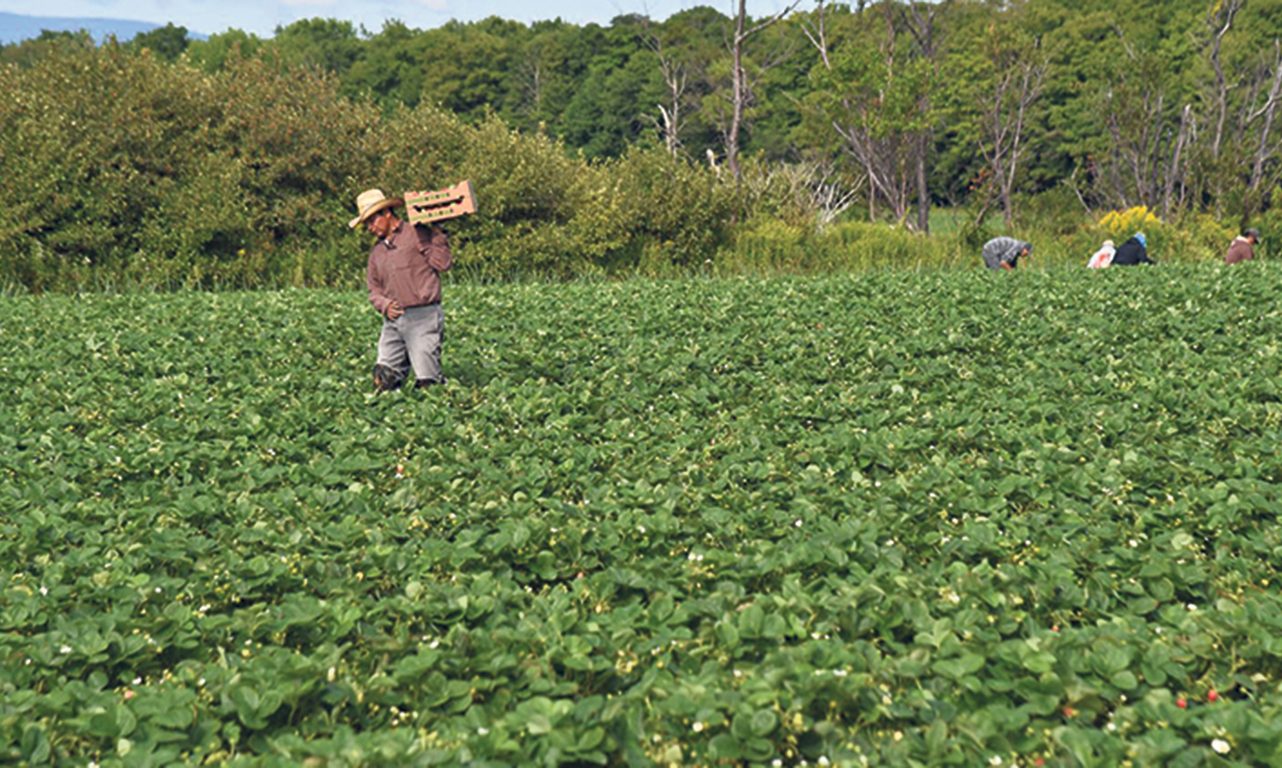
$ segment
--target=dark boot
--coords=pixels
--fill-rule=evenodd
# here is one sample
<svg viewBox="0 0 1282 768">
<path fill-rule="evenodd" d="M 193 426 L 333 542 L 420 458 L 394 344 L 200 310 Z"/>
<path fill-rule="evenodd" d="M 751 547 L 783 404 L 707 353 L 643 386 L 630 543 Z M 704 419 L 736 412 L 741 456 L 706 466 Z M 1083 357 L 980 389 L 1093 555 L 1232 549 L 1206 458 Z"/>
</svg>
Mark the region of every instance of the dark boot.
<svg viewBox="0 0 1282 768">
<path fill-rule="evenodd" d="M 376 391 L 381 392 L 391 391 L 400 388 L 404 381 L 404 377 L 394 370 L 386 366 L 380 365 L 375 365 L 373 373 L 373 380 Z"/>
</svg>

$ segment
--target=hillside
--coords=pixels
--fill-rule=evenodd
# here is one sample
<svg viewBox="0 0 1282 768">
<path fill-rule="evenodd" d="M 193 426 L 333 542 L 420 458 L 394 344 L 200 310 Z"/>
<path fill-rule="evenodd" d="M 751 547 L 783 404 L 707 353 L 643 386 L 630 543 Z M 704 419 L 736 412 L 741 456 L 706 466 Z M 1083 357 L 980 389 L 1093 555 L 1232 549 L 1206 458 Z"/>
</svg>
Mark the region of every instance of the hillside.
<svg viewBox="0 0 1282 768">
<path fill-rule="evenodd" d="M 94 40 L 100 42 L 113 34 L 120 41 L 132 39 L 135 35 L 155 29 L 162 25 L 144 21 L 104 18 L 58 17 L 34 16 L 0 12 L 0 44 L 6 45 L 37 37 L 45 30 L 54 31 L 70 31 L 87 30 Z"/>
</svg>

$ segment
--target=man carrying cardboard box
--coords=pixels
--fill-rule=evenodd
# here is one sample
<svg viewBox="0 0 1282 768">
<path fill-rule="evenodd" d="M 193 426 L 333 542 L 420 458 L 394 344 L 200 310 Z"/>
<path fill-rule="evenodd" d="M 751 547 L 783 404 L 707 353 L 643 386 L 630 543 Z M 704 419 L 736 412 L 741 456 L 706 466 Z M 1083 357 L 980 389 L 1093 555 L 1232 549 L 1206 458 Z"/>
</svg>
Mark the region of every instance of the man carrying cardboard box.
<svg viewBox="0 0 1282 768">
<path fill-rule="evenodd" d="M 453 258 L 445 232 L 436 225 L 418 226 L 401 220 L 392 209 L 403 204 L 402 198 L 387 198 L 379 188 L 363 191 L 356 199 L 357 217 L 348 222 L 352 229 L 362 225 L 377 238 L 369 254 L 367 266 L 367 284 L 370 302 L 384 318 L 373 376 L 376 391 L 387 391 L 400 388 L 412 367 L 418 388 L 444 382 L 439 361 L 443 327 L 440 274 L 451 269 Z"/>
</svg>

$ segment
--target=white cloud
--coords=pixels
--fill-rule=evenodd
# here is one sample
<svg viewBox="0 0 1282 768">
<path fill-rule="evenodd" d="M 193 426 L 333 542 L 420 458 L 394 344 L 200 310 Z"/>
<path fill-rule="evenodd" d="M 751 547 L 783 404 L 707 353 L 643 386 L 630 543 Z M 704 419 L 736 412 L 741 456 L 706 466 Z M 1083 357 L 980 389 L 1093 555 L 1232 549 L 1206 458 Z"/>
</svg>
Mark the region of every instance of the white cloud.
<svg viewBox="0 0 1282 768">
<path fill-rule="evenodd" d="M 449 0 L 414 0 L 415 4 L 423 6 L 432 11 L 437 12 L 443 12 L 448 10 L 449 6 Z"/>
</svg>

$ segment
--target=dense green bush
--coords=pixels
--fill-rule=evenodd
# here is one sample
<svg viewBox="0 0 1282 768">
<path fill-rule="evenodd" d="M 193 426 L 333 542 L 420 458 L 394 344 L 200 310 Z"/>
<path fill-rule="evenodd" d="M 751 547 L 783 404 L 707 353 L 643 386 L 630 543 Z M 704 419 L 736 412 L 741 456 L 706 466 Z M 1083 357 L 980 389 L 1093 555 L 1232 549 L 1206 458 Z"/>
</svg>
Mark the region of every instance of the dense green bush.
<svg viewBox="0 0 1282 768">
<path fill-rule="evenodd" d="M 586 163 L 569 155 L 561 144 L 542 134 L 524 135 L 512 130 L 492 115 L 471 131 L 460 165 L 460 174 L 472 179 L 477 188 L 479 212 L 475 220 L 460 223 L 470 228 L 468 246 L 461 255 L 462 262 L 487 274 L 502 275 L 533 272 L 569 275 L 582 270 L 603 248 L 583 235 L 572 232 L 572 222 L 594 198 L 597 176 Z"/>
<path fill-rule="evenodd" d="M 212 83 L 186 70 L 170 67 L 145 54 L 134 56 L 113 45 L 99 50 L 65 45 L 59 55 L 41 59 L 28 68 L 7 67 L 0 71 L 0 89 L 12 96 L 0 104 L 0 163 L 5 181 L 0 190 L 0 253 L 5 273 L 35 288 L 82 282 L 89 270 L 120 272 L 134 254 L 154 255 L 173 243 L 150 241 L 184 180 L 193 177 L 208 146 L 201 128 L 211 122 Z"/>
<path fill-rule="evenodd" d="M 392 194 L 472 180 L 481 212 L 450 224 L 461 270 L 494 277 L 531 274 L 565 276 L 611 271 L 671 272 L 707 260 L 724 241 L 736 194 L 706 169 L 678 160 L 655 148 L 635 149 L 619 159 L 592 164 L 547 135 L 515 132 L 494 114 L 472 126 L 430 104 L 385 114 L 371 103 L 342 97 L 336 79 L 320 72 L 231 56 L 214 75 L 110 44 L 99 49 L 67 43 L 28 65 L 0 68 L 0 86 L 17 96 L 0 107 L 0 169 L 7 181 L 0 193 L 0 283 L 35 290 L 115 286 L 162 287 L 358 284 L 368 240 L 345 226 L 356 193 L 375 185 Z"/>
<path fill-rule="evenodd" d="M 114 283 L 157 287 L 326 282 L 335 277 L 334 265 L 317 262 L 315 254 L 323 254 L 350 179 L 371 164 L 370 134 L 378 119 L 338 98 L 334 80 L 304 69 L 281 71 L 255 61 L 240 61 L 214 77 L 157 61 L 145 50 L 137 55 L 111 44 L 97 50 L 69 46 L 29 67 L 0 69 L 0 87 L 16 96 L 0 107 L 0 167 L 7 182 L 0 189 L 0 268 L 6 280 L 37 290 Z"/>
<path fill-rule="evenodd" d="M 723 183 L 705 168 L 673 159 L 661 148 L 633 146 L 620 160 L 608 163 L 602 168 L 610 177 L 614 200 L 609 211 L 618 216 L 632 246 L 629 257 L 643 273 L 660 274 L 701 265 L 715 254 L 717 247 L 726 241 L 736 203 L 733 187 Z"/>
</svg>

